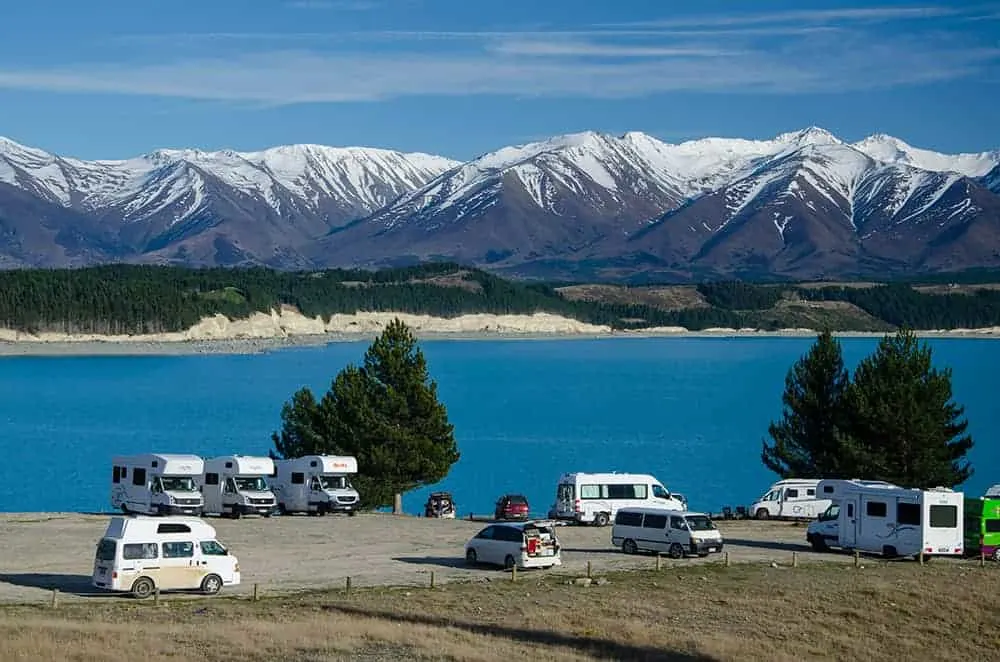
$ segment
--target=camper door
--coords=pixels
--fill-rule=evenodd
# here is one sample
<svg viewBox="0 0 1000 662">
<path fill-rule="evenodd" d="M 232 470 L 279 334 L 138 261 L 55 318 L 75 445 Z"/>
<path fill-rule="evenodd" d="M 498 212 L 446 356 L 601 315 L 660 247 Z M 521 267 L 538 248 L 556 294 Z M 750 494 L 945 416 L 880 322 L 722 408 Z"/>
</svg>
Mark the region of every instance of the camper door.
<svg viewBox="0 0 1000 662">
<path fill-rule="evenodd" d="M 856 494 L 844 498 L 840 511 L 841 522 L 839 528 L 840 542 L 841 546 L 847 548 L 856 546 L 857 540 L 857 527 L 859 504 L 860 501 Z"/>
</svg>

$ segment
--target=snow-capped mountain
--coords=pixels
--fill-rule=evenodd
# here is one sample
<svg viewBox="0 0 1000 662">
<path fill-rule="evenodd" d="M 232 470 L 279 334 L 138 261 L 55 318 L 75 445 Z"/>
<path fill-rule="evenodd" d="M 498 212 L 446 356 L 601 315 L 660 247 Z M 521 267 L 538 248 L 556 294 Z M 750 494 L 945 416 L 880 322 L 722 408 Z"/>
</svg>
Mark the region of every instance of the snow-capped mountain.
<svg viewBox="0 0 1000 662">
<path fill-rule="evenodd" d="M 208 265 L 256 263 L 285 268 L 328 266 L 378 266 L 427 259 L 452 259 L 512 273 L 559 277 L 588 274 L 620 276 L 638 270 L 691 276 L 768 272 L 796 277 L 1000 265 L 1000 151 L 949 155 L 918 148 L 881 133 L 851 144 L 814 126 L 764 140 L 705 138 L 672 145 L 637 131 L 615 136 L 588 131 L 500 149 L 463 163 L 443 157 L 378 149 L 292 145 L 255 152 L 163 150 L 120 161 L 83 161 L 0 140 L 0 266 L 77 264 L 111 259 Z"/>
</svg>

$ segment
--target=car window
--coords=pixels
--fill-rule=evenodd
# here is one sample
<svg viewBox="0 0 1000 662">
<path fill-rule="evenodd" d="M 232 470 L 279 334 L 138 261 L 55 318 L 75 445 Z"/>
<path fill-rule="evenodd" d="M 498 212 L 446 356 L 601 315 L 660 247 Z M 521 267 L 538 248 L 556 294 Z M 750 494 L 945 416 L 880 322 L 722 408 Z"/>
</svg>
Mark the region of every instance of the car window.
<svg viewBox="0 0 1000 662">
<path fill-rule="evenodd" d="M 216 541 L 212 540 L 208 541 L 201 541 L 200 546 L 202 554 L 216 556 L 214 555 L 223 556 L 227 555 L 226 549 Z"/>
<path fill-rule="evenodd" d="M 495 527 L 490 526 L 483 529 L 476 535 L 476 538 L 485 539 L 494 539 Z"/>
<path fill-rule="evenodd" d="M 192 542 L 171 542 L 162 544 L 163 558 L 188 558 L 194 556 L 194 546 Z"/>
<path fill-rule="evenodd" d="M 511 542 L 522 542 L 525 533 L 520 529 L 512 527 L 500 527 L 497 537 L 498 539 Z"/>
</svg>

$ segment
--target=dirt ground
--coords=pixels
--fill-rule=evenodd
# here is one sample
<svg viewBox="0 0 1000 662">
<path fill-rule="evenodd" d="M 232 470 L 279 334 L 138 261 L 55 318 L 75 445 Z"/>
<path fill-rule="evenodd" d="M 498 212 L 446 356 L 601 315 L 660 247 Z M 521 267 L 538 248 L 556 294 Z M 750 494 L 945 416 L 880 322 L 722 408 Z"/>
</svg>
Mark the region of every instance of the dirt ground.
<svg viewBox="0 0 1000 662">
<path fill-rule="evenodd" d="M 502 570 L 465 567 L 463 545 L 486 523 L 463 520 L 439 520 L 364 513 L 355 517 L 331 516 L 320 518 L 294 516 L 233 520 L 210 518 L 220 540 L 240 559 L 242 585 L 224 589 L 224 594 L 249 594 L 256 583 L 263 594 L 344 587 L 347 576 L 354 587 L 427 585 L 434 570 L 436 583 L 499 577 Z M 108 594 L 91 589 L 90 582 L 95 547 L 110 517 L 73 514 L 0 514 L 0 603 L 48 601 L 54 588 L 60 589 L 60 600 L 79 600 Z M 719 521 L 731 563 L 773 561 L 783 566 L 791 563 L 793 550 L 800 562 L 841 560 L 849 563 L 852 558 L 842 554 L 815 554 L 806 545 L 804 523 L 740 521 Z M 595 573 L 655 566 L 653 556 L 626 556 L 610 544 L 611 527 L 563 526 L 556 530 L 563 547 L 563 572 L 585 573 L 589 561 Z M 661 560 L 664 565 L 720 562 L 718 553 L 705 559 Z"/>
</svg>

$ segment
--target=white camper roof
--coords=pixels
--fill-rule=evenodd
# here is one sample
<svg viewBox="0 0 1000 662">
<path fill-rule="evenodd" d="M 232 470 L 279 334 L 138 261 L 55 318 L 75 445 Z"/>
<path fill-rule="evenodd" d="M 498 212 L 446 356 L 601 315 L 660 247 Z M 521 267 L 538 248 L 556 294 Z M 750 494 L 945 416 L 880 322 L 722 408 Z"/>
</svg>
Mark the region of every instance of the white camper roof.
<svg viewBox="0 0 1000 662">
<path fill-rule="evenodd" d="M 1000 497 L 1000 484 L 995 484 L 986 490 L 984 497 L 991 498 L 995 498 Z"/>
<path fill-rule="evenodd" d="M 293 467 L 297 470 L 307 468 L 323 474 L 356 474 L 358 470 L 357 458 L 350 456 L 310 455 L 281 461 L 289 467 Z"/>
<path fill-rule="evenodd" d="M 141 516 L 115 516 L 110 519 L 103 537 L 126 540 L 143 539 L 150 541 L 166 536 L 181 536 L 188 539 L 192 537 L 202 540 L 208 540 L 215 539 L 217 535 L 215 528 L 200 518 L 194 517 L 163 517 Z"/>
<path fill-rule="evenodd" d="M 204 468 L 205 472 L 226 473 L 237 475 L 270 476 L 274 473 L 274 461 L 268 456 L 250 456 L 234 455 L 218 457 L 206 460 Z"/>
<path fill-rule="evenodd" d="M 157 475 L 181 475 L 185 476 L 202 475 L 204 468 L 204 461 L 200 456 L 189 454 L 168 454 L 150 453 L 128 456 L 117 456 L 113 458 L 113 464 L 125 466 L 142 467 Z"/>
<path fill-rule="evenodd" d="M 591 481 L 614 484 L 619 484 L 628 483 L 632 481 L 647 481 L 659 484 L 663 483 L 653 476 L 648 474 L 638 474 L 613 472 L 597 473 L 572 472 L 570 473 L 564 473 L 559 480 L 560 483 L 569 483 Z"/>
</svg>

